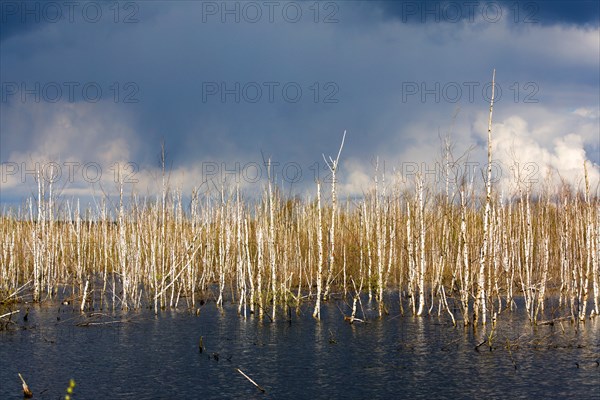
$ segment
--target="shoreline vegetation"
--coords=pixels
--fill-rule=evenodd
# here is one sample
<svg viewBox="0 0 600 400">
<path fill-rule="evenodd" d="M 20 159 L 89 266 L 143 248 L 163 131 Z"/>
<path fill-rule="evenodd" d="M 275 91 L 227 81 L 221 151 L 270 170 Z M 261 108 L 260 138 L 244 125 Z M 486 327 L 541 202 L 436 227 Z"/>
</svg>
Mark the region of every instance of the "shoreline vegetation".
<svg viewBox="0 0 600 400">
<path fill-rule="evenodd" d="M 169 188 L 163 145 L 162 191 L 152 202 L 134 194 L 126 200 L 121 179 L 117 205 L 107 196 L 92 209 L 81 210 L 79 203 L 61 202 L 51 184 L 38 177 L 38 191 L 21 210 L 4 210 L 0 218 L 0 305 L 30 297 L 33 302 L 56 299 L 67 292 L 80 309 L 160 309 L 184 305 L 191 310 L 212 297 L 220 308 L 226 300 L 237 304 L 238 313 L 246 318 L 251 313 L 274 320 L 308 301 L 314 302 L 313 316 L 319 320 L 321 302 L 340 295 L 352 305 L 348 322 L 360 321 L 361 293 L 378 302 L 378 316 L 387 314 L 384 291 L 398 291 L 401 312 L 416 315 L 447 314 L 454 324 L 475 325 L 494 321 L 499 313 L 514 306 L 514 297 L 523 296 L 529 321 L 536 324 L 549 316 L 546 308 L 548 296 L 558 296 L 562 315 L 581 321 L 600 313 L 600 202 L 596 187 L 591 189 L 585 163 L 583 167 L 585 190 L 576 190 L 565 184 L 559 187 L 516 180 L 515 190 L 508 195 L 496 191 L 491 182 L 493 92 L 488 129 L 488 165 L 483 192 L 451 166 L 458 164 L 446 139 L 442 151 L 445 179 L 433 183 L 417 172 L 411 185 L 387 184 L 385 174 L 375 165 L 374 184 L 360 199 L 341 202 L 337 197 L 335 176 L 344 140 L 335 159 L 329 158 L 331 182 L 318 182 L 316 199 L 285 198 L 270 175 L 260 200 L 246 201 L 239 186 L 231 187 L 223 183 L 217 191 L 203 193 L 194 189 L 189 205 L 183 203 L 181 190 Z"/>
</svg>

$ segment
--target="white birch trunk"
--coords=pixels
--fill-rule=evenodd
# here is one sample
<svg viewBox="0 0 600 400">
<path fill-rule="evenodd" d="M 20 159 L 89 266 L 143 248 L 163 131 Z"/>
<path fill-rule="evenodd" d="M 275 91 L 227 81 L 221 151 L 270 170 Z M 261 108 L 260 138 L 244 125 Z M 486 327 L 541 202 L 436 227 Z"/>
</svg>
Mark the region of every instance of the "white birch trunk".
<svg viewBox="0 0 600 400">
<path fill-rule="evenodd" d="M 426 267 L 425 244 L 426 237 L 424 219 L 425 218 L 424 211 L 423 186 L 423 179 L 419 173 L 417 179 L 418 211 L 417 216 L 420 225 L 419 236 L 419 258 L 418 279 L 419 301 L 417 316 L 421 316 L 423 313 L 425 305 L 425 281 Z"/>
<path fill-rule="evenodd" d="M 461 239 L 462 257 L 458 256 L 463 260 L 459 263 L 463 265 L 458 270 L 462 272 L 461 293 L 461 300 L 463 311 L 464 324 L 465 326 L 469 324 L 470 309 L 469 304 L 469 296 L 471 283 L 470 280 L 470 271 L 469 250 L 467 238 L 467 227 L 466 220 L 467 216 L 466 203 L 466 197 L 463 186 L 460 190 L 461 208 Z"/>
<path fill-rule="evenodd" d="M 262 290 L 262 275 L 264 270 L 263 241 L 263 228 L 262 224 L 258 221 L 257 230 L 257 287 L 259 319 L 262 320 L 264 315 L 263 288 Z"/>
<path fill-rule="evenodd" d="M 269 160 L 268 164 L 269 178 L 268 176 L 269 216 L 269 251 L 271 271 L 271 281 L 272 303 L 272 319 L 274 322 L 276 317 L 277 297 L 277 280 L 276 259 L 275 236 L 274 206 L 274 201 L 271 182 L 271 161 Z"/>
<path fill-rule="evenodd" d="M 406 228 L 407 236 L 408 258 L 408 293 L 413 314 L 415 316 L 417 312 L 416 310 L 415 287 L 416 272 L 414 250 L 413 236 L 412 232 L 411 213 L 410 202 L 407 202 L 407 217 Z"/>
<path fill-rule="evenodd" d="M 491 195 L 492 151 L 492 117 L 494 98 L 495 74 L 494 69 L 492 81 L 492 94 L 490 104 L 488 126 L 488 147 L 487 168 L 486 191 L 486 198 L 484 215 L 483 238 L 483 242 L 480 253 L 480 264 L 478 282 L 478 291 L 476 297 L 476 304 L 474 308 L 474 323 L 476 324 L 478 321 L 480 306 L 481 308 L 481 316 L 482 324 L 485 325 L 487 312 L 485 285 L 485 269 L 487 260 L 488 244 L 488 233 L 490 217 Z"/>
<path fill-rule="evenodd" d="M 313 313 L 313 317 L 320 320 L 321 293 L 322 292 L 323 256 L 322 229 L 321 197 L 320 182 L 317 180 L 317 211 L 318 215 L 317 222 L 317 246 L 318 250 L 317 271 L 316 279 L 317 281 L 317 290 L 315 307 Z"/>
<path fill-rule="evenodd" d="M 331 172 L 332 180 L 331 184 L 332 202 L 331 223 L 329 231 L 329 240 L 330 244 L 329 253 L 328 271 L 323 298 L 325 301 L 328 300 L 331 288 L 331 284 L 333 279 L 333 273 L 335 258 L 335 228 L 337 209 L 336 176 L 339 160 L 345 139 L 346 131 L 344 132 L 340 148 L 337 156 L 334 161 L 330 156 L 330 162 L 326 162 Z"/>
</svg>

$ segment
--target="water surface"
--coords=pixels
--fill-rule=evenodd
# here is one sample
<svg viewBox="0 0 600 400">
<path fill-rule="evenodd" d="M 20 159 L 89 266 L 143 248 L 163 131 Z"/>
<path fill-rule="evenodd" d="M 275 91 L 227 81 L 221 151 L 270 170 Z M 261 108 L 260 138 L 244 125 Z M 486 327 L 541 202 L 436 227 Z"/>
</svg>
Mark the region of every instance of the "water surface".
<svg viewBox="0 0 600 400">
<path fill-rule="evenodd" d="M 313 320 L 309 308 L 287 320 L 283 317 L 274 322 L 238 317 L 234 306 L 226 306 L 222 313 L 212 303 L 207 303 L 198 316 L 185 311 L 167 310 L 156 316 L 150 311 L 130 312 L 119 315 L 92 313 L 81 314 L 63 306 L 30 306 L 27 321 L 22 321 L 27 305 L 18 305 L 23 310 L 15 318 L 16 323 L 0 333 L 0 399 L 22 399 L 17 371 L 22 373 L 37 399 L 58 399 L 64 394 L 70 378 L 76 380 L 75 399 L 173 399 L 177 398 L 296 399 L 330 399 L 347 398 L 370 399 L 469 399 L 566 399 L 600 399 L 600 331 L 598 318 L 579 325 L 567 321 L 533 328 L 519 313 L 501 314 L 490 341 L 476 347 L 491 336 L 492 326 L 477 330 L 452 327 L 447 318 L 400 316 L 396 309 L 383 319 L 372 317 L 365 323 L 345 323 L 338 304 L 330 303 L 323 308 L 321 322 Z M 263 394 L 235 369 L 241 369 L 267 391 Z M 203 352 L 198 351 L 201 336 L 205 347 Z"/>
</svg>

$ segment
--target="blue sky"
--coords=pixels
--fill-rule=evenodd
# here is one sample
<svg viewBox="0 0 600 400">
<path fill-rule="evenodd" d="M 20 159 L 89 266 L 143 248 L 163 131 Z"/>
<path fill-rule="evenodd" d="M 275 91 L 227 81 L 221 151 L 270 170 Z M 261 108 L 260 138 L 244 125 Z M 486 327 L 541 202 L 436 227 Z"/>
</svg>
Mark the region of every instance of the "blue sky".
<svg viewBox="0 0 600 400">
<path fill-rule="evenodd" d="M 323 155 L 336 155 L 344 131 L 348 131 L 338 171 L 341 194 L 358 195 L 372 184 L 377 159 L 389 183 L 395 177 L 409 183 L 419 169 L 433 182 L 443 136 L 450 135 L 455 159 L 469 149 L 468 162 L 483 165 L 486 155 L 487 121 L 492 71 L 495 67 L 498 99 L 494 109 L 494 156 L 499 176 L 498 187 L 508 191 L 518 189 L 510 168 L 518 165 L 522 178 L 555 184 L 561 179 L 581 188 L 584 160 L 588 160 L 588 173 L 596 191 L 600 174 L 600 53 L 599 8 L 597 1 L 493 1 L 489 2 L 379 1 L 251 1 L 237 2 L 163 1 L 102 2 L 2 1 L 0 12 L 0 159 L 2 163 L 0 202 L 18 203 L 36 188 L 32 173 L 38 165 L 47 175 L 60 170 L 56 186 L 64 198 L 99 196 L 103 192 L 114 194 L 116 166 L 123 170 L 128 191 L 152 195 L 158 187 L 160 145 L 165 141 L 172 186 L 190 194 L 193 187 L 206 188 L 225 177 L 250 191 L 260 191 L 268 173 L 262 159 L 272 158 L 274 175 L 290 194 L 304 195 L 314 189 L 314 178 L 327 179 Z"/>
</svg>

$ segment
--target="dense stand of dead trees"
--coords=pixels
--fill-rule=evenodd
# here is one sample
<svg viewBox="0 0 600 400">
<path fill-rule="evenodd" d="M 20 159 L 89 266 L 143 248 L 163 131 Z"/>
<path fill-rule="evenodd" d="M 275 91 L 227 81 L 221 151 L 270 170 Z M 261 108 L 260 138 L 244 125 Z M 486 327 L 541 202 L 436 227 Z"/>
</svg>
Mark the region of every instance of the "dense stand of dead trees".
<svg viewBox="0 0 600 400">
<path fill-rule="evenodd" d="M 532 187 L 522 184 L 510 198 L 493 192 L 478 197 L 474 185 L 462 179 L 444 196 L 418 174 L 412 190 L 401 190 L 399 182 L 386 192 L 381 173 L 377 184 L 360 199 L 333 207 L 319 182 L 316 201 L 284 198 L 275 185 L 268 185 L 262 200 L 246 201 L 238 188 L 203 195 L 194 190 L 189 206 L 184 206 L 180 191 L 167 191 L 153 203 L 134 197 L 125 202 L 122 194 L 114 210 L 110 211 L 107 201 L 94 210 L 80 210 L 79 203 L 59 202 L 42 183 L 37 197 L 29 199 L 25 210 L 3 212 L 0 227 L 0 292 L 9 295 L 27 284 L 34 302 L 58 297 L 68 288 L 69 296 L 75 295 L 82 310 L 88 307 L 137 308 L 149 306 L 156 310 L 181 304 L 194 309 L 203 296 L 213 294 L 219 307 L 226 300 L 235 301 L 241 315 L 270 313 L 270 319 L 309 298 L 315 301 L 314 317 L 320 317 L 320 303 L 334 296 L 348 297 L 355 307 L 361 292 L 376 299 L 381 316 L 386 313 L 385 290 L 398 290 L 402 301 L 416 315 L 448 313 L 466 323 L 487 320 L 506 308 L 513 308 L 515 296 L 522 296 L 531 321 L 543 318 L 547 296 L 558 296 L 560 304 L 572 318 L 582 319 L 600 312 L 599 250 L 600 246 L 600 202 L 587 181 L 581 193 L 562 187 L 555 191 L 541 190 L 534 196 Z"/>
</svg>

